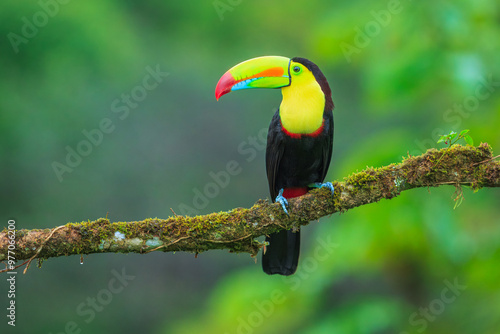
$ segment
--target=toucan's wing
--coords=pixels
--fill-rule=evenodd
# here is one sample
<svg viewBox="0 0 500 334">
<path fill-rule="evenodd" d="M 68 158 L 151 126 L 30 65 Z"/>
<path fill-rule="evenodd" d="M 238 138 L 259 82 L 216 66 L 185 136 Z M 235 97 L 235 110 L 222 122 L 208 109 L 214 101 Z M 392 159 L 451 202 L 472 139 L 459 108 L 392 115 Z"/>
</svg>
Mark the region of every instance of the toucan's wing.
<svg viewBox="0 0 500 334">
<path fill-rule="evenodd" d="M 284 149 L 284 143 L 280 138 L 282 135 L 281 125 L 279 115 L 279 111 L 278 109 L 272 119 L 268 132 L 266 152 L 266 169 L 269 186 L 270 193 L 272 202 L 274 202 L 278 194 L 279 190 L 276 186 L 276 178 L 281 159 L 283 155 Z"/>
<path fill-rule="evenodd" d="M 277 274 L 289 276 L 297 270 L 300 246 L 300 231 L 283 230 L 266 236 L 266 241 L 269 245 L 265 254 L 263 253 L 262 261 L 263 271 L 270 275 Z M 266 151 L 266 168 L 272 202 L 275 202 L 276 197 L 278 196 L 279 190 L 276 185 L 276 178 L 284 151 L 284 135 L 282 129 L 278 110 L 273 117 L 268 132 L 268 141 Z"/>
<path fill-rule="evenodd" d="M 330 163 L 332 155 L 333 147 L 334 123 L 332 110 L 325 112 L 324 117 L 324 129 L 327 138 L 322 142 L 323 152 L 323 159 L 322 170 L 320 174 L 322 179 L 318 181 L 322 183 L 326 176 Z"/>
</svg>

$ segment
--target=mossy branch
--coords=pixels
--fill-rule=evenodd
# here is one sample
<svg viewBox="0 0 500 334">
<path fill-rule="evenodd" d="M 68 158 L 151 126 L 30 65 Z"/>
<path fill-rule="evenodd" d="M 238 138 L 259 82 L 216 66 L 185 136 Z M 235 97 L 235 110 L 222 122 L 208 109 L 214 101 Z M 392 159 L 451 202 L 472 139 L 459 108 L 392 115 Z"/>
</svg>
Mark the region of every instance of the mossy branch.
<svg viewBox="0 0 500 334">
<path fill-rule="evenodd" d="M 334 181 L 335 193 L 333 197 L 328 189 L 316 189 L 303 196 L 289 201 L 290 217 L 284 213 L 279 204 L 272 204 L 262 199 L 250 208 L 237 208 L 230 211 L 209 214 L 195 217 L 175 216 L 165 219 L 154 218 L 131 222 L 111 222 L 106 218 L 80 223 L 70 223 L 51 229 L 15 230 L 15 248 L 12 253 L 17 261 L 48 258 L 71 255 L 114 252 L 119 253 L 146 253 L 154 251 L 184 251 L 198 253 L 212 249 L 227 249 L 232 252 L 248 252 L 254 257 L 263 245 L 255 238 L 283 229 L 291 229 L 337 212 L 343 212 L 359 206 L 398 196 L 402 191 L 422 187 L 436 187 L 441 185 L 470 186 L 474 191 L 484 187 L 500 187 L 500 162 L 493 157 L 491 148 L 486 144 L 482 144 L 478 147 L 456 145 L 442 150 L 430 149 L 423 155 L 403 158 L 402 162 L 379 168 L 368 168 L 344 178 L 342 182 Z M 0 261 L 7 261 L 9 246 L 8 230 L 4 229 L 0 234 Z"/>
</svg>

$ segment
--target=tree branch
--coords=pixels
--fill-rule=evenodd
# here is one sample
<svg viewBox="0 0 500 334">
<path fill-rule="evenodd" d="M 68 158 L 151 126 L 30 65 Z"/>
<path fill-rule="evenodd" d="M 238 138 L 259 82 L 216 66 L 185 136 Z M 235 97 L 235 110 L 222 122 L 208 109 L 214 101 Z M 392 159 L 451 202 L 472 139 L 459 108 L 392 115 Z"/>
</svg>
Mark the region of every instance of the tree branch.
<svg viewBox="0 0 500 334">
<path fill-rule="evenodd" d="M 265 200 L 260 200 L 250 208 L 238 208 L 225 212 L 213 213 L 197 217 L 174 216 L 166 219 L 150 218 L 141 221 L 112 223 L 106 218 L 75 224 L 71 223 L 51 229 L 15 230 L 15 249 L 11 246 L 9 254 L 9 230 L 5 229 L 0 233 L 0 261 L 8 261 L 8 255 L 13 255 L 16 261 L 23 260 L 29 264 L 35 258 L 42 259 L 70 255 L 113 252 L 118 253 L 146 253 L 154 251 L 184 251 L 198 253 L 212 249 L 227 249 L 233 252 L 248 252 L 254 257 L 264 245 L 254 238 L 284 229 L 292 229 L 337 212 L 344 212 L 355 207 L 398 196 L 402 191 L 422 187 L 436 187 L 441 185 L 470 186 L 475 191 L 483 187 L 500 187 L 500 162 L 496 161 L 488 144 L 482 144 L 478 147 L 455 145 L 449 148 L 439 150 L 431 149 L 421 156 L 403 158 L 402 162 L 379 168 L 370 167 L 344 178 L 342 182 L 332 182 L 335 188 L 335 193 L 333 197 L 328 189 L 316 189 L 301 197 L 289 200 L 290 217 L 284 213 L 279 204 L 272 204 Z"/>
</svg>

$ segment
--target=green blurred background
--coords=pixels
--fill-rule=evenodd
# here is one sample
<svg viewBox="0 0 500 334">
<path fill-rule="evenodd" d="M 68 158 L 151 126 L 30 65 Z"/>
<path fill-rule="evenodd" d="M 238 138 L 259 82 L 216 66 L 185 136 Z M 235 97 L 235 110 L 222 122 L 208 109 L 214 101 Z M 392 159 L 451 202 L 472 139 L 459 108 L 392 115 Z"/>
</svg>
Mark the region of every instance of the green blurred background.
<svg viewBox="0 0 500 334">
<path fill-rule="evenodd" d="M 17 228 L 45 228 L 107 216 L 113 222 L 172 216 L 171 208 L 178 213 L 205 213 L 250 206 L 258 199 L 268 197 L 262 138 L 282 95 L 277 90 L 255 90 L 231 94 L 216 103 L 213 90 L 220 76 L 230 67 L 243 60 L 262 55 L 303 56 L 316 62 L 329 80 L 335 104 L 335 147 L 328 180 L 339 179 L 367 166 L 381 166 L 435 146 L 438 135 L 469 128 L 476 145 L 485 141 L 500 152 L 500 6 L 495 0 L 420 1 L 335 1 L 317 0 L 285 2 L 222 0 L 202 2 L 158 1 L 7 1 L 0 4 L 0 112 L 1 228 L 6 227 L 8 218 L 15 218 Z M 303 229 L 300 270 L 291 278 L 266 276 L 250 256 L 214 250 L 197 256 L 188 253 L 110 254 L 85 256 L 83 266 L 78 256 L 45 260 L 40 270 L 33 264 L 26 275 L 17 274 L 17 327 L 6 326 L 7 282 L 1 278 L 1 333 L 453 333 L 500 333 L 500 194 L 498 189 L 483 189 L 476 193 L 464 188 L 464 202 L 454 211 L 454 187 L 405 191 L 400 197 L 322 219 Z M 233 159 L 242 170 L 205 202 L 193 202 L 196 193 L 213 181 L 209 174 L 223 171 Z M 58 178 L 53 162 L 65 164 L 69 149 L 86 153 Z M 122 290 L 109 293 L 116 272 L 131 276 Z M 155 88 L 142 82 L 154 69 L 163 72 Z M 85 133 L 94 133 L 96 145 L 85 146 Z M 103 120 L 109 133 L 95 134 Z"/>
</svg>

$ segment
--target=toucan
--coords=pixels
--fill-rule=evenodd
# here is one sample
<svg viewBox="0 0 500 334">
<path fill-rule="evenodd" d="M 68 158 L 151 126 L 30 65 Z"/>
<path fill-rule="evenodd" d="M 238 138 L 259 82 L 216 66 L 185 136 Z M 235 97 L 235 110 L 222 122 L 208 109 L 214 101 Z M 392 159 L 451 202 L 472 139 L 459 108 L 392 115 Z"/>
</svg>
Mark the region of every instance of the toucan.
<svg viewBox="0 0 500 334">
<path fill-rule="evenodd" d="M 223 95 L 233 91 L 254 88 L 281 88 L 283 98 L 279 108 L 274 115 L 269 126 L 266 151 L 266 169 L 270 193 L 273 202 L 279 202 L 287 215 L 288 199 L 304 195 L 312 188 L 327 187 L 334 193 L 333 185 L 329 182 L 323 183 L 331 160 L 333 143 L 334 124 L 332 111 L 334 107 L 328 82 L 316 64 L 307 59 L 298 57 L 290 58 L 278 56 L 264 56 L 247 60 L 232 67 L 218 81 L 215 91 L 215 96 L 217 100 Z M 292 275 L 297 270 L 300 246 L 300 229 L 295 231 L 283 230 L 266 236 L 267 246 L 262 258 L 263 271 L 268 274 Z"/>
</svg>

